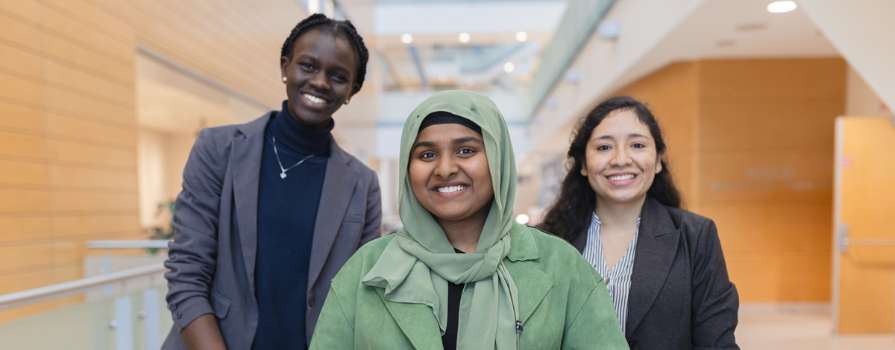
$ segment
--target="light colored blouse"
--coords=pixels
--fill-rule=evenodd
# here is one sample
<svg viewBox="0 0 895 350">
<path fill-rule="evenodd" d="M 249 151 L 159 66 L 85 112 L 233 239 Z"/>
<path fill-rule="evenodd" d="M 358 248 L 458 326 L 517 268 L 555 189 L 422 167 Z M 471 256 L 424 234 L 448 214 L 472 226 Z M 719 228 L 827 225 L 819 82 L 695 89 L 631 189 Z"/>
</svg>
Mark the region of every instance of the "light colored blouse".
<svg viewBox="0 0 895 350">
<path fill-rule="evenodd" d="M 624 256 L 610 269 L 604 258 L 602 244 L 600 237 L 601 227 L 601 222 L 598 216 L 594 212 L 587 234 L 587 242 L 583 254 L 584 258 L 593 266 L 602 277 L 609 291 L 621 330 L 624 335 L 628 304 L 628 300 L 631 283 L 631 279 L 640 223 L 640 218 L 637 219 L 633 238 L 629 244 Z"/>
</svg>

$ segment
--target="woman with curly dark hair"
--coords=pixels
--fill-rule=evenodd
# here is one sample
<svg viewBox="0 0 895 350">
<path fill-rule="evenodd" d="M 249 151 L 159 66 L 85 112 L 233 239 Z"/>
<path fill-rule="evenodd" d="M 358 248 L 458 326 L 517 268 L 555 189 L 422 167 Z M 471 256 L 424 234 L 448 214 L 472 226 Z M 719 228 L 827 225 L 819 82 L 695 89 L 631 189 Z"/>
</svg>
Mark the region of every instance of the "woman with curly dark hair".
<svg viewBox="0 0 895 350">
<path fill-rule="evenodd" d="M 562 183 L 559 196 L 539 226 L 573 244 L 600 274 L 609 289 L 620 326 L 632 349 L 737 349 L 734 334 L 737 322 L 738 294 L 728 276 L 715 224 L 712 220 L 681 209 L 681 198 L 673 182 L 666 158 L 666 146 L 656 118 L 644 104 L 630 97 L 614 97 L 598 105 L 580 123 L 567 154 L 572 165 Z"/>
</svg>

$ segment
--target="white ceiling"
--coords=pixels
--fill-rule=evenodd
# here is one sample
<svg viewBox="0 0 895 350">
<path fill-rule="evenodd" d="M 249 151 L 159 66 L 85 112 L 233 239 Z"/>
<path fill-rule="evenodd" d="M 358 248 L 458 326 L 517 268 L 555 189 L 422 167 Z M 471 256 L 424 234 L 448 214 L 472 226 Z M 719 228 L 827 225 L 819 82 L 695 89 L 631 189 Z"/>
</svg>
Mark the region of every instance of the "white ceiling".
<svg viewBox="0 0 895 350">
<path fill-rule="evenodd" d="M 782 14 L 772 14 L 766 11 L 767 0 L 739 0 L 733 1 L 705 0 L 678 26 L 672 30 L 653 48 L 640 58 L 636 64 L 611 86 L 616 89 L 641 77 L 671 62 L 701 59 L 725 58 L 835 57 L 840 55 L 837 51 L 800 7 L 791 12 Z"/>
<path fill-rule="evenodd" d="M 708 0 L 700 7 L 663 41 L 659 48 L 667 49 L 669 54 L 679 59 L 765 57 L 791 57 L 836 56 L 837 52 L 827 39 L 823 36 L 808 16 L 799 8 L 792 12 L 781 14 L 772 14 L 766 11 L 765 7 L 769 0 L 744 0 L 728 1 Z"/>
</svg>

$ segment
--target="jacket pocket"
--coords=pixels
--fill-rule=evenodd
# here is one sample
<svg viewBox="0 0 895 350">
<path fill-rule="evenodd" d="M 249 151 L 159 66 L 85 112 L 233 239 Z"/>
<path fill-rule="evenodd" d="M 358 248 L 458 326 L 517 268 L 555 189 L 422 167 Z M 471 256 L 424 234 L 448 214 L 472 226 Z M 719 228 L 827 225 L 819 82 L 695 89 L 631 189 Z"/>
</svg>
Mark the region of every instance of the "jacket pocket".
<svg viewBox="0 0 895 350">
<path fill-rule="evenodd" d="M 231 305 L 231 301 L 215 290 L 212 297 L 212 307 L 214 311 L 215 316 L 219 319 L 224 319 L 228 314 Z"/>
</svg>

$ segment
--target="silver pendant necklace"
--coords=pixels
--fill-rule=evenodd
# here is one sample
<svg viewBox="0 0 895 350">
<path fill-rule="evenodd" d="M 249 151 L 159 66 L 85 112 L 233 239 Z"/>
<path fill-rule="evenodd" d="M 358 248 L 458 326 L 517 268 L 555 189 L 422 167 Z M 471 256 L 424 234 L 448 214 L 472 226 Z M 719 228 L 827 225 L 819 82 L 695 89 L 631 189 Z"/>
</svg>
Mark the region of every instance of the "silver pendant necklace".
<svg viewBox="0 0 895 350">
<path fill-rule="evenodd" d="M 279 175 L 281 179 L 285 179 L 287 176 L 287 172 L 292 169 L 300 165 L 307 160 L 315 156 L 313 154 L 305 157 L 294 164 L 288 167 L 284 167 L 280 159 L 278 152 L 277 144 L 275 136 L 272 136 L 273 147 L 276 159 L 278 164 L 281 171 Z"/>
</svg>

